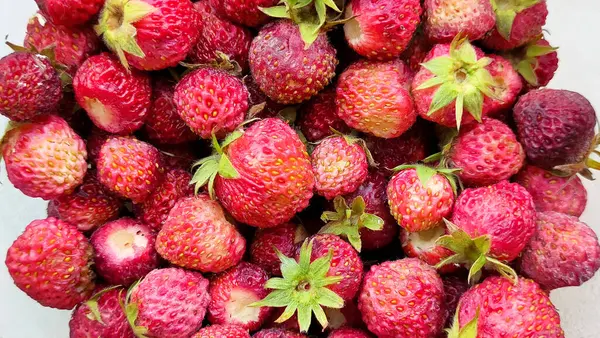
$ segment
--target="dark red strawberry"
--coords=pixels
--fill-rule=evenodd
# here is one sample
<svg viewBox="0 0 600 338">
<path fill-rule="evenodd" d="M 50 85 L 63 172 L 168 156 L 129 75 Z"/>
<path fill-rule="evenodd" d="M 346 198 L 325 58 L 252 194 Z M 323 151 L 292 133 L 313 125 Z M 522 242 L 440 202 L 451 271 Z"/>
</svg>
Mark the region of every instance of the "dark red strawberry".
<svg viewBox="0 0 600 338">
<path fill-rule="evenodd" d="M 253 335 L 253 338 L 307 338 L 308 336 L 294 331 L 277 328 L 272 328 L 270 329 L 264 329 L 260 331 Z"/>
<path fill-rule="evenodd" d="M 96 288 L 97 293 L 89 300 L 80 304 L 73 312 L 69 324 L 70 333 L 69 338 L 87 338 L 92 337 L 115 338 L 135 338 L 121 305 L 125 302 L 127 291 L 120 287 L 112 287 L 106 289 Z"/>
<path fill-rule="evenodd" d="M 269 21 L 269 17 L 262 12 L 260 8 L 266 8 L 274 6 L 278 4 L 279 0 L 210 0 L 211 5 L 219 15 L 229 20 L 238 24 L 250 27 L 258 27 Z"/>
<path fill-rule="evenodd" d="M 403 250 L 407 257 L 416 258 L 434 267 L 448 257 L 452 256 L 453 252 L 448 249 L 437 244 L 437 240 L 446 234 L 446 228 L 443 224 L 429 230 L 418 232 L 412 232 L 410 233 L 403 229 L 400 229 L 400 239 Z M 439 273 L 449 273 L 457 270 L 457 265 L 445 265 L 439 269 Z"/>
<path fill-rule="evenodd" d="M 426 20 L 424 24 L 425 29 L 428 39 L 436 43 L 449 43 L 459 34 L 463 34 L 471 41 L 478 40 L 484 37 L 486 33 L 492 29 L 496 23 L 496 17 L 491 2 L 487 0 L 425 0 L 424 9 Z"/>
<path fill-rule="evenodd" d="M 364 330 L 352 328 L 339 328 L 341 329 L 337 329 L 330 332 L 327 338 L 371 338 L 372 336 Z"/>
<path fill-rule="evenodd" d="M 84 25 L 98 14 L 104 4 L 104 0 L 35 0 L 41 10 L 48 16 L 53 23 L 64 26 L 75 27 Z"/>
<path fill-rule="evenodd" d="M 496 28 L 481 42 L 488 48 L 498 50 L 507 50 L 519 47 L 535 39 L 542 34 L 543 25 L 545 25 L 548 12 L 546 0 L 521 0 L 515 1 L 493 0 L 492 5 L 496 14 Z"/>
<path fill-rule="evenodd" d="M 260 229 L 255 233 L 250 250 L 250 261 L 266 270 L 271 275 L 281 276 L 280 265 L 281 263 L 277 255 L 276 250 L 289 257 L 295 254 L 296 247 L 305 240 L 308 235 L 303 226 L 290 223 L 285 223 L 275 228 L 265 229 Z"/>
<path fill-rule="evenodd" d="M 328 89 L 321 92 L 300 108 L 300 116 L 298 117 L 297 124 L 308 141 L 315 142 L 333 134 L 332 129 L 336 130 L 341 133 L 346 133 L 350 132 L 350 128 L 336 115 L 336 106 L 335 102 L 336 94 L 334 89 Z"/>
<path fill-rule="evenodd" d="M 444 326 L 449 327 L 452 323 L 452 318 L 454 317 L 459 301 L 463 294 L 469 290 L 470 286 L 465 276 L 457 275 L 446 275 L 441 277 L 444 285 L 445 299 L 446 325 Z"/>
</svg>

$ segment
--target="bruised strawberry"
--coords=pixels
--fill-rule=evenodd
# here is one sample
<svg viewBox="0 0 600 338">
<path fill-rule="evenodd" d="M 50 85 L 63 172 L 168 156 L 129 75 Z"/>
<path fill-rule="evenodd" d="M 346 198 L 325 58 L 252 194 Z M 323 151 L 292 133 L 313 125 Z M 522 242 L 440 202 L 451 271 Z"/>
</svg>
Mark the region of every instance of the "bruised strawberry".
<svg viewBox="0 0 600 338">
<path fill-rule="evenodd" d="M 330 332 L 327 338 L 368 338 L 372 337 L 370 334 L 363 330 L 354 328 L 339 328 L 341 329 L 337 329 Z"/>
<path fill-rule="evenodd" d="M 442 277 L 442 279 L 444 285 L 445 299 L 446 327 L 450 327 L 452 323 L 452 319 L 455 315 L 459 301 L 463 294 L 469 290 L 470 286 L 467 281 L 466 277 L 459 275 L 446 275 Z"/>
<path fill-rule="evenodd" d="M 533 40 L 542 34 L 542 29 L 546 21 L 548 12 L 546 0 L 518 0 L 514 1 L 496 0 L 492 0 L 491 2 L 496 14 L 496 26 L 486 38 L 482 41 L 485 47 L 496 50 L 509 50 L 523 45 Z"/>
<path fill-rule="evenodd" d="M 255 233 L 250 250 L 250 261 L 264 269 L 272 275 L 281 276 L 280 265 L 281 263 L 277 255 L 276 250 L 289 257 L 296 253 L 296 247 L 306 239 L 307 235 L 306 231 L 303 226 L 290 223 L 286 223 L 274 228 L 264 229 L 260 229 Z"/>
<path fill-rule="evenodd" d="M 424 25 L 427 36 L 430 41 L 437 43 L 450 43 L 457 35 L 462 33 L 471 41 L 478 40 L 484 37 L 486 33 L 496 26 L 496 17 L 492 5 L 489 0 L 426 0 L 424 4 L 425 14 L 426 20 Z"/>
<path fill-rule="evenodd" d="M 415 73 L 419 70 L 423 61 L 426 57 L 429 52 L 432 48 L 433 44 L 426 36 L 422 29 L 418 29 L 415 33 L 411 42 L 406 49 L 400 56 L 400 59 L 404 61 L 408 65 L 409 69 Z"/>
</svg>

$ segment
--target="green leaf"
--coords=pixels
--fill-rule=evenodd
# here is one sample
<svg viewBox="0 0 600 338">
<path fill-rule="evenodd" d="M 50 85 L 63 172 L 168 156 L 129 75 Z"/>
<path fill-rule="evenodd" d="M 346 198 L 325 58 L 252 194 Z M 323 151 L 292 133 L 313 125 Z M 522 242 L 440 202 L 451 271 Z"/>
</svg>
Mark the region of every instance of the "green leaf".
<svg viewBox="0 0 600 338">
<path fill-rule="evenodd" d="M 292 6 L 291 4 L 290 6 L 295 9 L 299 9 L 307 6 L 313 2 L 313 0 L 299 0 Z M 315 2 L 317 1 L 319 0 L 315 0 Z"/>
<path fill-rule="evenodd" d="M 421 90 L 426 89 L 440 85 L 448 81 L 446 77 L 436 76 L 425 81 L 415 89 L 417 90 Z"/>
<path fill-rule="evenodd" d="M 319 304 L 314 304 L 313 302 L 312 307 L 312 311 L 317 319 L 317 320 L 321 326 L 321 327 L 326 328 L 328 325 L 328 320 L 326 315 L 323 309 Z"/>
<path fill-rule="evenodd" d="M 481 271 L 487 262 L 486 256 L 484 255 L 480 255 L 479 257 L 473 264 L 469 270 L 468 279 L 469 284 L 472 284 L 474 277 L 481 272 Z"/>
<path fill-rule="evenodd" d="M 228 134 L 221 144 L 220 147 L 221 149 L 225 149 L 227 147 L 232 143 L 238 139 L 242 136 L 243 136 L 243 132 L 239 130 L 236 130 L 229 134 Z"/>
<path fill-rule="evenodd" d="M 484 255 L 488 254 L 490 250 L 491 246 L 491 239 L 489 235 L 484 235 L 473 239 L 473 243 L 476 248 L 477 248 L 478 252 Z"/>
<path fill-rule="evenodd" d="M 198 194 L 199 189 L 210 181 L 210 178 L 215 176 L 219 169 L 219 164 L 216 160 L 212 159 L 211 160 L 204 162 L 200 167 L 195 173 L 190 183 L 195 186 L 195 194 Z"/>
<path fill-rule="evenodd" d="M 276 321 L 278 323 L 282 323 L 291 318 L 298 309 L 298 303 L 294 301 L 293 301 L 287 305 L 282 305 L 286 307 L 284 311 Z M 278 306 L 281 307 L 283 306 Z"/>
<path fill-rule="evenodd" d="M 344 307 L 344 301 L 341 297 L 331 290 L 327 288 L 321 288 L 316 291 L 317 293 L 317 297 L 319 300 L 319 304 L 328 308 L 332 308 L 337 309 Z"/>
<path fill-rule="evenodd" d="M 299 257 L 299 262 L 298 262 L 300 270 L 305 271 L 309 271 L 310 263 L 311 263 L 312 249 L 313 244 L 311 240 L 305 240 L 301 247 Z"/>
<path fill-rule="evenodd" d="M 488 262 L 492 264 L 494 269 L 499 272 L 499 273 L 513 282 L 513 284 L 517 284 L 518 280 L 518 276 L 516 272 L 511 267 L 496 259 L 495 258 L 487 257 Z"/>
<path fill-rule="evenodd" d="M 512 31 L 513 24 L 517 14 L 514 10 L 497 10 L 496 13 L 496 25 L 497 29 L 500 34 L 505 40 L 510 41 L 510 38 Z"/>
<path fill-rule="evenodd" d="M 478 325 L 478 321 L 480 313 L 480 309 L 478 306 L 478 308 L 475 315 L 464 327 L 460 329 L 460 333 L 459 337 L 462 338 L 477 338 Z"/>
<path fill-rule="evenodd" d="M 343 12 L 342 11 L 333 0 L 320 0 L 324 2 L 326 6 L 330 8 L 339 13 Z"/>
<path fill-rule="evenodd" d="M 456 264 L 461 262 L 462 260 L 462 255 L 460 254 L 455 254 L 453 255 L 448 257 L 444 259 L 437 264 L 435 266 L 436 269 L 439 269 L 447 265 L 452 264 Z"/>
<path fill-rule="evenodd" d="M 344 215 L 337 212 L 327 211 L 325 211 L 321 216 L 321 220 L 324 222 L 333 221 L 337 221 L 345 217 L 344 216 Z"/>
<path fill-rule="evenodd" d="M 264 13 L 268 16 L 276 18 L 280 18 L 291 19 L 290 15 L 286 6 L 285 5 L 283 6 L 277 6 L 265 8 L 266 7 L 258 7 L 260 11 Z"/>
<path fill-rule="evenodd" d="M 362 196 L 357 196 L 352 202 L 352 213 L 355 215 L 362 215 L 365 211 L 365 207 L 366 207 L 364 199 Z"/>
<path fill-rule="evenodd" d="M 536 74 L 534 69 L 534 65 L 528 60 L 523 60 L 518 63 L 516 68 L 518 72 L 530 85 L 538 87 L 539 83 L 538 78 Z"/>
<path fill-rule="evenodd" d="M 426 166 L 420 165 L 419 165 L 415 167 L 416 172 L 420 182 L 423 187 L 426 187 L 429 182 L 434 175 L 438 172 L 434 169 Z"/>
<path fill-rule="evenodd" d="M 289 288 L 292 284 L 287 280 L 283 278 L 273 277 L 266 282 L 264 287 L 268 289 L 282 290 L 285 289 Z"/>
<path fill-rule="evenodd" d="M 239 174 L 238 172 L 230 161 L 227 155 L 223 154 L 220 159 L 218 166 L 218 172 L 221 177 L 229 179 L 235 179 L 239 178 Z"/>
<path fill-rule="evenodd" d="M 452 83 L 445 83 L 439 87 L 436 91 L 432 100 L 430 108 L 427 114 L 430 115 L 445 107 L 455 100 L 458 94 L 455 85 Z"/>
<path fill-rule="evenodd" d="M 122 286 L 119 285 L 115 285 L 104 289 L 97 293 L 92 296 L 89 300 L 85 302 L 85 304 L 90 310 L 93 317 L 89 319 L 97 321 L 104 325 L 101 314 L 99 310 L 98 303 L 99 299 L 106 293 L 110 291 L 118 288 Z"/>
<path fill-rule="evenodd" d="M 294 259 L 286 256 L 282 254 L 279 250 L 275 249 L 277 255 L 281 262 L 280 267 L 281 272 L 284 279 L 289 280 L 294 280 L 299 273 L 300 268 L 298 262 Z"/>
<path fill-rule="evenodd" d="M 311 23 L 307 22 L 303 22 L 298 24 L 300 32 L 302 39 L 305 43 L 305 49 L 308 49 L 317 38 L 319 36 L 320 32 L 319 28 L 320 28 L 319 24 Z"/>
<path fill-rule="evenodd" d="M 462 123 L 463 112 L 464 102 L 465 96 L 463 92 L 459 92 L 456 99 L 455 104 L 455 117 L 457 126 L 457 130 L 460 130 L 460 127 Z"/>
<path fill-rule="evenodd" d="M 483 109 L 483 105 L 484 99 L 482 93 L 478 90 L 474 90 L 464 95 L 464 104 L 466 108 L 476 121 L 481 123 L 482 119 Z M 458 115 L 458 110 L 457 113 Z"/>
<path fill-rule="evenodd" d="M 467 41 L 466 41 L 458 48 L 457 52 L 458 58 L 465 63 L 470 64 L 475 64 L 477 61 L 477 57 L 476 52 L 473 46 Z"/>
<path fill-rule="evenodd" d="M 427 62 L 421 64 L 424 68 L 428 70 L 432 73 L 440 77 L 445 77 L 452 73 L 454 69 L 454 60 L 447 56 L 441 56 L 433 59 Z"/>
<path fill-rule="evenodd" d="M 454 315 L 452 325 L 450 329 L 445 330 L 447 334 L 447 338 L 459 338 L 460 332 L 459 314 L 460 310 L 460 304 L 459 304 Z"/>
<path fill-rule="evenodd" d="M 250 304 L 249 307 L 282 307 L 290 305 L 290 300 L 291 294 L 290 290 L 276 290 L 271 292 L 263 299 L 259 301 Z"/>
<path fill-rule="evenodd" d="M 379 231 L 383 229 L 384 224 L 384 220 L 380 217 L 376 215 L 366 213 L 368 214 L 364 214 L 362 219 L 362 223 L 364 227 L 374 231 Z"/>
<path fill-rule="evenodd" d="M 314 261 L 312 262 L 310 272 L 312 277 L 316 279 L 323 278 L 325 277 L 330 268 L 331 261 L 332 257 L 332 253 L 331 251 L 328 255 L 320 257 Z"/>
<path fill-rule="evenodd" d="M 149 3 L 141 0 L 130 0 L 125 3 L 123 13 L 123 22 L 131 24 L 139 21 L 158 10 Z"/>
<path fill-rule="evenodd" d="M 526 58 L 535 58 L 546 55 L 550 54 L 558 50 L 558 49 L 559 48 L 550 46 L 544 45 L 533 44 L 529 46 L 528 46 L 526 50 Z"/>
</svg>

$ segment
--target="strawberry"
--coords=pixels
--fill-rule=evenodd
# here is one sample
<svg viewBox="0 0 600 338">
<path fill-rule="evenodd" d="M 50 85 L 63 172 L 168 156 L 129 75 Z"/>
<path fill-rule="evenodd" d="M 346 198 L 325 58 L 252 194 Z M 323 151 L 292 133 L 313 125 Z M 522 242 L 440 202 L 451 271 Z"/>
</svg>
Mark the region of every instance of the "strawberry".
<svg viewBox="0 0 600 338">
<path fill-rule="evenodd" d="M 189 183 L 191 179 L 191 174 L 181 169 L 175 168 L 167 171 L 164 179 L 160 185 L 141 203 L 135 206 L 134 211 L 137 217 L 155 231 L 159 231 L 162 227 L 175 203 L 181 198 L 189 196 L 193 194 L 193 188 Z"/>
<path fill-rule="evenodd" d="M 220 205 L 216 202 L 211 200 L 207 195 L 202 194 L 195 197 L 185 197 L 180 199 L 171 210 L 168 217 L 158 235 L 156 243 L 156 248 L 159 254 L 173 264 L 190 269 L 199 270 L 203 272 L 221 272 L 235 265 L 241 260 L 246 248 L 246 244 L 244 239 L 237 230 L 234 225 L 228 222 Z"/>
<path fill-rule="evenodd" d="M 434 269 L 417 259 L 410 258 L 396 261 L 388 261 L 372 267 L 365 275 L 358 305 L 369 331 L 380 337 L 433 337 L 441 331 L 444 320 L 443 316 L 444 296 L 443 284 L 441 279 Z"/>
<path fill-rule="evenodd" d="M 39 7 L 50 19 L 54 24 L 64 26 L 75 27 L 83 25 L 90 21 L 99 13 L 104 3 L 105 2 L 101 0 L 35 0 Z"/>
<path fill-rule="evenodd" d="M 547 291 L 568 286 L 579 286 L 592 278 L 600 268 L 600 246 L 597 236 L 591 228 L 573 216 L 563 214 L 552 211 L 547 212 L 541 212 L 537 214 L 537 225 L 536 232 L 527 246 L 523 251 L 520 263 L 522 273 L 537 282 Z"/>
<path fill-rule="evenodd" d="M 88 155 L 88 159 L 91 164 L 95 166 L 97 162 L 99 154 L 103 144 L 110 138 L 115 136 L 102 130 L 94 126 L 91 130 L 86 140 L 86 147 Z"/>
<path fill-rule="evenodd" d="M 396 60 L 387 62 L 359 61 L 351 65 L 339 76 L 336 92 L 337 115 L 349 126 L 360 131 L 382 138 L 391 138 L 398 137 L 410 128 L 416 121 L 416 114 L 411 96 L 409 92 L 409 88 L 412 77 L 412 73 L 402 61 Z"/>
<path fill-rule="evenodd" d="M 81 302 L 89 298 L 94 288 L 94 273 L 91 269 L 93 250 L 85 237 L 74 226 L 55 218 L 48 218 L 31 222 L 14 242 L 8 250 L 5 263 L 16 286 L 37 302 L 44 306 L 60 309 L 71 309 Z"/>
<path fill-rule="evenodd" d="M 515 177 L 515 181 L 525 187 L 532 196 L 536 209 L 540 212 L 554 211 L 578 217 L 583 213 L 587 203 L 587 192 L 578 176 L 565 177 L 557 176 L 550 172 L 531 165 L 526 165 L 520 173 Z"/>
<path fill-rule="evenodd" d="M 122 218 L 108 223 L 107 223 L 94 232 L 90 240 L 95 252 L 94 260 L 96 270 L 103 279 L 111 284 L 118 285 L 129 285 L 141 278 L 158 266 L 158 258 L 154 245 L 156 236 L 148 226 L 136 220 L 128 218 Z"/>
<path fill-rule="evenodd" d="M 162 144 L 179 144 L 193 141 L 199 139 L 196 135 L 181 118 L 178 113 L 176 105 L 174 101 L 175 83 L 163 78 L 161 78 L 153 82 L 152 93 L 152 102 L 145 122 L 144 131 L 150 141 Z"/>
<path fill-rule="evenodd" d="M 341 133 L 350 133 L 350 128 L 336 115 L 336 107 L 335 100 L 336 94 L 334 89 L 326 89 L 318 94 L 301 107 L 301 113 L 296 123 L 308 141 L 315 142 L 323 139 L 334 134 L 333 129 Z"/>
<path fill-rule="evenodd" d="M 400 55 L 400 59 L 404 61 L 408 66 L 413 73 L 418 72 L 421 67 L 421 64 L 426 57 L 429 52 L 432 48 L 433 44 L 429 40 L 425 34 L 422 29 L 418 29 L 415 33 L 411 42 L 402 54 Z"/>
<path fill-rule="evenodd" d="M 489 118 L 484 118 L 482 123 L 473 122 L 463 127 L 458 135 L 452 142 L 447 159 L 450 167 L 460 169 L 456 174 L 464 184 L 470 186 L 486 186 L 508 179 L 519 171 L 524 164 L 525 154 L 522 146 L 513 132 L 508 126 L 497 120 Z"/>
<path fill-rule="evenodd" d="M 54 115 L 42 115 L 7 132 L 0 145 L 9 180 L 14 186 L 26 195 L 32 197 L 38 197 L 48 200 L 55 199 L 63 195 L 71 193 L 82 183 L 87 170 L 85 143 L 68 125 L 62 118 Z"/>
<path fill-rule="evenodd" d="M 85 338 L 92 337 L 115 338 L 133 338 L 135 337 L 122 309 L 121 304 L 125 302 L 126 292 L 123 288 L 117 287 L 113 287 L 102 290 L 97 288 L 98 292 L 86 302 L 80 304 L 73 312 L 69 323 L 70 333 L 70 338 Z"/>
<path fill-rule="evenodd" d="M 241 327 L 233 325 L 213 325 L 202 328 L 198 332 L 191 336 L 191 338 L 214 338 L 218 337 L 227 338 L 250 338 L 250 335 L 247 330 Z"/>
<path fill-rule="evenodd" d="M 512 63 L 514 67 L 521 76 L 529 89 L 547 86 L 554 76 L 558 68 L 559 58 L 558 60 L 557 48 L 551 46 L 542 36 L 538 39 L 531 42 L 520 48 L 507 52 L 506 56 Z"/>
<path fill-rule="evenodd" d="M 308 336 L 294 331 L 277 328 L 273 328 L 269 329 L 264 329 L 254 334 L 252 338 L 307 338 Z"/>
<path fill-rule="evenodd" d="M 523 45 L 533 40 L 542 34 L 542 28 L 546 22 L 548 12 L 546 0 L 516 0 L 510 1 L 496 0 L 491 1 L 496 17 L 496 26 L 486 38 L 482 41 L 485 47 L 496 50 L 509 50 Z"/>
<path fill-rule="evenodd" d="M 141 0 L 133 2 L 118 0 L 107 0 L 99 18 L 99 23 L 95 27 L 96 32 L 103 37 L 105 44 L 118 55 L 121 62 L 126 68 L 130 65 L 141 70 L 158 70 L 176 66 L 179 62 L 184 60 L 197 41 L 200 33 L 199 26 L 200 16 L 189 0 Z"/>
<path fill-rule="evenodd" d="M 161 154 L 157 149 L 150 145 L 134 138 L 122 137 L 112 137 L 103 144 L 100 151 L 97 166 L 99 181 L 112 191 L 123 197 L 130 199 L 135 203 L 139 203 L 146 199 L 158 186 L 162 180 L 164 171 Z"/>
<path fill-rule="evenodd" d="M 205 139 L 210 139 L 213 133 L 219 138 L 223 138 L 227 133 L 231 132 L 243 122 L 245 115 L 248 110 L 248 92 L 241 80 L 223 71 L 209 68 L 200 68 L 186 75 L 175 87 L 174 100 L 178 113 L 194 132 Z"/>
<path fill-rule="evenodd" d="M 255 233 L 250 250 L 250 261 L 264 269 L 272 275 L 281 276 L 280 265 L 280 261 L 277 255 L 277 251 L 288 257 L 294 254 L 297 246 L 305 240 L 308 235 L 302 225 L 296 225 L 292 223 L 285 223 L 275 228 L 260 229 Z"/>
<path fill-rule="evenodd" d="M 363 330 L 359 329 L 351 328 L 340 328 L 342 329 L 337 329 L 330 332 L 328 336 L 328 338 L 371 338 L 372 336 L 368 333 Z"/>
<path fill-rule="evenodd" d="M 403 250 L 407 257 L 416 258 L 434 267 L 448 257 L 452 256 L 453 252 L 448 249 L 437 244 L 437 240 L 446 234 L 446 228 L 442 225 L 440 225 L 428 230 L 417 232 L 410 232 L 410 233 L 403 229 L 400 230 L 400 239 Z M 439 273 L 448 273 L 453 272 L 457 269 L 455 265 L 445 265 L 439 269 Z"/>
<path fill-rule="evenodd" d="M 478 40 L 484 37 L 486 33 L 496 26 L 496 16 L 489 0 L 426 0 L 424 4 L 424 10 L 426 19 L 424 25 L 427 36 L 430 41 L 437 43 L 450 43 L 456 35 L 462 33 L 471 41 Z"/>
<path fill-rule="evenodd" d="M 148 75 L 135 70 L 129 72 L 113 57 L 106 52 L 89 58 L 82 64 L 73 80 L 73 86 L 78 104 L 85 109 L 93 123 L 99 128 L 110 133 L 126 135 L 138 129 L 142 126 L 151 106 L 151 98 L 152 92 L 150 79 Z"/>
<path fill-rule="evenodd" d="M 517 71 L 513 67 L 510 61 L 501 56 L 489 54 L 489 57 L 492 61 L 488 67 L 490 73 L 495 81 L 495 94 L 496 98 L 493 99 L 488 96 L 485 100 L 487 105 L 489 105 L 489 110 L 490 114 L 497 114 L 502 111 L 509 110 L 513 107 L 517 100 L 523 89 L 523 82 Z"/>
<path fill-rule="evenodd" d="M 76 226 L 81 231 L 86 231 L 93 230 L 107 222 L 117 218 L 120 210 L 123 205 L 123 201 L 116 196 L 101 184 L 93 172 L 88 172 L 82 184 L 71 194 L 61 196 L 53 201 L 57 215 L 56 217 Z"/>
<path fill-rule="evenodd" d="M 259 329 L 270 315 L 273 309 L 266 307 L 258 308 L 249 306 L 250 304 L 260 300 L 266 296 L 269 292 L 265 288 L 265 284 L 269 278 L 265 270 L 256 265 L 250 263 L 242 262 L 240 264 L 218 275 L 211 280 L 209 291 L 211 299 L 208 308 L 208 319 L 213 324 L 222 324 L 235 325 L 241 329 L 254 331 Z"/>
<path fill-rule="evenodd" d="M 467 279 L 462 276 L 456 275 L 446 275 L 442 277 L 442 279 L 444 285 L 445 301 L 446 323 L 445 327 L 450 327 L 452 323 L 452 319 L 455 315 L 457 309 L 458 303 L 463 294 L 469 290 L 470 286 L 467 281 Z"/>
<path fill-rule="evenodd" d="M 60 77 L 48 59 L 33 54 L 22 52 L 15 52 L 0 59 L 0 113 L 14 121 L 26 121 L 38 115 L 54 113 L 58 111 L 60 102 L 63 96 Z"/>
<path fill-rule="evenodd" d="M 381 60 L 390 60 L 396 58 L 406 49 L 421 20 L 422 9 L 419 0 L 409 0 L 400 2 L 392 0 L 371 1 L 367 0 L 350 0 L 346 8 L 345 17 L 350 20 L 343 25 L 348 44 L 359 54 L 370 59 Z"/>
<path fill-rule="evenodd" d="M 359 311 L 355 300 L 349 302 L 345 302 L 344 307 L 340 309 L 326 308 L 324 310 L 327 316 L 329 323 L 328 327 L 333 330 L 346 327 L 366 327 L 362 320 L 360 311 Z"/>
<path fill-rule="evenodd" d="M 288 20 L 282 20 L 264 26 L 252 43 L 249 56 L 250 66 L 253 78 L 265 94 L 274 101 L 284 104 L 297 104 L 309 99 L 327 86 L 335 74 L 335 69 L 338 62 L 336 58 L 336 51 L 327 39 L 324 33 L 319 34 L 315 41 L 307 48 L 301 37 L 298 27 Z"/>
<path fill-rule="evenodd" d="M 449 337 L 459 337 L 459 332 L 465 332 L 461 330 L 468 326 L 472 335 L 483 338 L 502 337 L 534 338 L 535 337 L 564 338 L 564 333 L 560 326 L 560 318 L 558 313 L 548 296 L 535 282 L 521 277 L 516 285 L 507 278 L 493 276 L 488 278 L 481 283 L 468 291 L 460 298 L 458 314 L 455 318 L 455 324 L 449 333 Z"/>
<path fill-rule="evenodd" d="M 264 103 L 264 109 L 256 114 L 255 117 L 261 118 L 276 117 L 280 111 L 284 109 L 286 106 L 282 104 L 276 102 L 267 97 L 263 91 L 259 87 L 251 75 L 246 75 L 248 76 L 244 76 L 243 81 L 249 93 L 249 107 L 257 106 Z"/>
<path fill-rule="evenodd" d="M 274 118 L 267 118 L 254 123 L 244 132 L 235 132 L 223 142 L 224 146 L 217 145 L 215 155 L 199 162 L 201 166 L 192 179 L 192 183 L 199 187 L 214 180 L 215 184 L 214 191 L 224 208 L 239 222 L 261 228 L 275 227 L 288 221 L 298 212 L 305 209 L 313 195 L 314 179 L 305 145 L 300 140 L 297 134 L 284 121 Z M 213 188 L 209 183 L 209 191 L 212 195 Z"/>
<path fill-rule="evenodd" d="M 211 5 L 219 15 L 229 20 L 238 24 L 250 27 L 258 27 L 269 21 L 269 17 L 262 12 L 260 8 L 266 8 L 274 6 L 278 4 L 279 0 L 252 0 L 248 1 L 232 0 L 210 0 Z"/>
<path fill-rule="evenodd" d="M 141 335 L 151 337 L 188 337 L 199 330 L 204 319 L 209 301 L 208 288 L 209 282 L 199 273 L 177 268 L 165 268 L 151 271 L 142 281 L 132 287 L 125 305 L 125 311 L 127 318 L 137 337 Z"/>
<path fill-rule="evenodd" d="M 248 68 L 248 55 L 253 36 L 249 30 L 225 20 L 218 16 L 210 6 L 208 0 L 202 0 L 194 4 L 194 8 L 198 11 L 201 17 L 199 22 L 200 32 L 198 41 L 194 46 L 188 55 L 192 62 L 200 64 L 215 64 L 225 61 L 235 61 L 245 72 Z M 223 60 L 224 55 L 228 60 Z M 240 11 L 239 6 L 235 10 Z"/>
</svg>

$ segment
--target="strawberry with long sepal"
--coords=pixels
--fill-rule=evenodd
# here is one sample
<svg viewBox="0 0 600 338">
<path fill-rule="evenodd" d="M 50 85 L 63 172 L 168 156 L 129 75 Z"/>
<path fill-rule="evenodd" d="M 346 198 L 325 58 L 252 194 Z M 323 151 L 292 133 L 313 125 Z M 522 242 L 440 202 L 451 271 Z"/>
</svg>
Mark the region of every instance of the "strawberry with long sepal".
<svg viewBox="0 0 600 338">
<path fill-rule="evenodd" d="M 558 66 L 557 47 L 552 47 L 542 36 L 541 38 L 529 43 L 521 48 L 509 52 L 506 56 L 512 63 L 515 69 L 525 81 L 530 88 L 536 88 L 546 86 L 554 76 Z"/>
<path fill-rule="evenodd" d="M 307 240 L 302 245 L 298 261 L 285 256 L 278 251 L 278 255 L 282 263 L 281 268 L 283 278 L 275 277 L 266 282 L 265 288 L 274 290 L 262 300 L 253 304 L 255 306 L 285 307 L 284 313 L 275 321 L 281 323 L 287 320 L 297 313 L 298 321 L 301 332 L 307 332 L 311 323 L 313 313 L 323 328 L 328 327 L 328 319 L 322 307 L 334 308 L 338 309 L 343 307 L 344 301 L 341 297 L 327 287 L 342 280 L 340 276 L 327 276 L 330 267 L 333 254 L 332 252 L 311 262 L 313 242 Z"/>
</svg>

